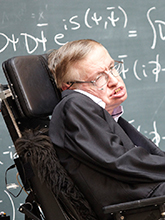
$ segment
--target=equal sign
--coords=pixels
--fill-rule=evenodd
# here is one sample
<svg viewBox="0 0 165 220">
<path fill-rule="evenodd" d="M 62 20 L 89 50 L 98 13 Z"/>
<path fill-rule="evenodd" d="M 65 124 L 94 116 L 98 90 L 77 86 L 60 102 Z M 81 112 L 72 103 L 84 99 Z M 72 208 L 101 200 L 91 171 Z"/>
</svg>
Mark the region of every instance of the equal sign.
<svg viewBox="0 0 165 220">
<path fill-rule="evenodd" d="M 135 30 L 131 30 L 133 31 L 129 31 L 128 37 L 137 37 L 137 31 Z"/>
</svg>

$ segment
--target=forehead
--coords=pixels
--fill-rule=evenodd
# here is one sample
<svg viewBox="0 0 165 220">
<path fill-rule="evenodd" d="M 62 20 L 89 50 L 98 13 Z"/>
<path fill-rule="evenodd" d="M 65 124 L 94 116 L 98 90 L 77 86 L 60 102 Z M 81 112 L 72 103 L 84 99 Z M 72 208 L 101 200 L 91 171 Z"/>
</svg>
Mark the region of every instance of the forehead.
<svg viewBox="0 0 165 220">
<path fill-rule="evenodd" d="M 82 71 L 80 72 L 87 73 L 89 77 L 89 74 L 94 74 L 100 71 L 104 71 L 106 69 L 110 67 L 110 65 L 113 65 L 114 61 L 111 57 L 107 50 L 104 47 L 100 46 L 96 46 L 85 58 L 77 63 L 76 67 L 80 70 Z"/>
</svg>

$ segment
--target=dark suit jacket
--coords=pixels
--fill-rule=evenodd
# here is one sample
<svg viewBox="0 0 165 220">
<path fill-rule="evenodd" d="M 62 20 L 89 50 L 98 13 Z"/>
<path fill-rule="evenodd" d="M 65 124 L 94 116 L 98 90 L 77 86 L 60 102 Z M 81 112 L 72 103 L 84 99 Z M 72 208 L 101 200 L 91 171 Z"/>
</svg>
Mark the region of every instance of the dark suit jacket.
<svg viewBox="0 0 165 220">
<path fill-rule="evenodd" d="M 50 124 L 50 138 L 54 144 L 61 162 L 71 177 L 86 197 L 99 217 L 99 218 L 106 219 L 108 218 L 102 214 L 102 206 L 138 199 L 150 197 L 160 183 L 165 181 L 165 158 L 164 153 L 149 140 L 141 134 L 132 126 L 122 118 L 119 119 L 118 123 L 113 119 L 109 113 L 86 96 L 77 92 L 70 90 L 65 90 L 62 94 L 63 98 L 54 110 Z"/>
</svg>

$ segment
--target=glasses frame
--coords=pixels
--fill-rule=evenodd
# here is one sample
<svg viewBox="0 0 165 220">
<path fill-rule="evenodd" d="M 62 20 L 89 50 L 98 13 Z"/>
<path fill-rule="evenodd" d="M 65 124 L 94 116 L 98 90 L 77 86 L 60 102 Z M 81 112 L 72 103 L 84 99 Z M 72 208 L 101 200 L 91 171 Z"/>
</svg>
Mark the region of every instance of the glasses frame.
<svg viewBox="0 0 165 220">
<path fill-rule="evenodd" d="M 122 63 L 124 62 L 115 60 L 113 61 L 118 64 L 115 65 L 109 70 L 102 73 L 98 76 L 97 75 L 96 79 L 89 81 L 81 81 L 77 80 L 75 81 L 67 82 L 67 84 L 71 84 L 70 85 L 68 89 L 72 87 L 74 85 L 72 84 L 79 83 L 90 83 L 97 87 L 98 87 L 97 84 L 97 82 L 98 78 L 104 74 L 106 77 L 105 76 L 106 82 L 102 87 L 108 82 L 109 74 L 109 73 L 113 75 L 115 77 L 119 76 L 122 72 L 123 71 L 119 72 L 117 71 L 118 73 L 119 74 L 115 74 L 114 75 L 113 70 L 118 70 L 115 68 L 120 64 L 124 64 Z"/>
</svg>

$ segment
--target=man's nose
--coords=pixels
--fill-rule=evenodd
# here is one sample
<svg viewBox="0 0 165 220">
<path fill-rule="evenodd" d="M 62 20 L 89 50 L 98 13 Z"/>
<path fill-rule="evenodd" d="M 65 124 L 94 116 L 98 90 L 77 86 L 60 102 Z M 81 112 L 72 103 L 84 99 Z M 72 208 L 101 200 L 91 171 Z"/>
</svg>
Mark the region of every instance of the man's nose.
<svg viewBox="0 0 165 220">
<path fill-rule="evenodd" d="M 108 75 L 108 79 L 107 86 L 110 87 L 114 86 L 118 84 L 118 77 L 114 76 L 112 75 L 114 74 L 109 73 Z"/>
</svg>

